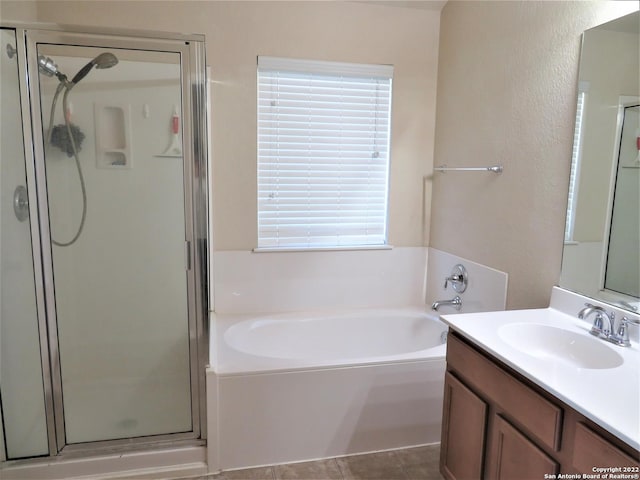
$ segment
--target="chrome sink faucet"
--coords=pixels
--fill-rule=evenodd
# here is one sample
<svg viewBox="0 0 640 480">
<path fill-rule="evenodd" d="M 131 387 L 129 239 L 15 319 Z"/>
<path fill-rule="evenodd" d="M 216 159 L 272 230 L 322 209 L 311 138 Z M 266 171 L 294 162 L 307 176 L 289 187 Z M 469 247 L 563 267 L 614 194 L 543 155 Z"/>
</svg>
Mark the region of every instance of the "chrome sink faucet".
<svg viewBox="0 0 640 480">
<path fill-rule="evenodd" d="M 615 312 L 608 313 L 604 308 L 587 303 L 584 308 L 578 313 L 578 318 L 583 319 L 587 319 L 591 314 L 595 313 L 594 321 L 590 333 L 603 339 L 620 346 L 629 347 L 631 344 L 629 338 L 628 325 L 631 323 L 640 324 L 637 320 L 630 319 L 624 315 L 616 329 L 615 320 Z M 606 319 L 607 327 L 603 324 Z"/>
<path fill-rule="evenodd" d="M 462 300 L 460 296 L 456 295 L 453 300 L 442 300 L 436 301 L 432 304 L 431 309 L 437 311 L 442 306 L 453 306 L 458 312 L 462 307 Z"/>
<path fill-rule="evenodd" d="M 615 313 L 613 312 L 609 315 L 604 308 L 587 303 L 586 302 L 585 307 L 578 314 L 578 319 L 586 319 L 593 313 L 595 313 L 595 318 L 590 332 L 592 335 L 608 337 L 613 331 L 613 325 L 615 318 Z M 605 318 L 609 327 L 605 328 L 603 322 Z"/>
</svg>

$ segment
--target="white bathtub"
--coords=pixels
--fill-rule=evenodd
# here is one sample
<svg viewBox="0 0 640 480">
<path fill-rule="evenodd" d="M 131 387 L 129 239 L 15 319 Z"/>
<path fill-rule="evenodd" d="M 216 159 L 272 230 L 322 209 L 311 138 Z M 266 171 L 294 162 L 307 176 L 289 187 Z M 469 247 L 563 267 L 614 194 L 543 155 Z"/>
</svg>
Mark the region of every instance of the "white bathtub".
<svg viewBox="0 0 640 480">
<path fill-rule="evenodd" d="M 209 460 L 211 470 L 239 468 L 328 457 L 412 446 L 439 442 L 445 362 L 443 334 L 448 329 L 436 316 L 421 308 L 412 308 L 274 315 L 216 315 L 212 322 L 211 356 L 212 366 L 207 373 Z"/>
</svg>

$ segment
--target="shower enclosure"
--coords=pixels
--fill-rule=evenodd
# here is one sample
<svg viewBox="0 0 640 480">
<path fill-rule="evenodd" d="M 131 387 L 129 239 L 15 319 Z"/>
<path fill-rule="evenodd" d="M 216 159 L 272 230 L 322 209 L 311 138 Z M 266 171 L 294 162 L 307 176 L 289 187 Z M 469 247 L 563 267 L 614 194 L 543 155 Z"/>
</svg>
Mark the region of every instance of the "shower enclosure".
<svg viewBox="0 0 640 480">
<path fill-rule="evenodd" d="M 204 42 L 201 36 L 79 31 L 6 25 L 1 30 L 0 257 L 0 410 L 1 416 L 0 460 L 72 454 L 159 444 L 194 445 L 203 443 L 205 419 L 204 367 L 207 362 L 207 192 Z"/>
</svg>

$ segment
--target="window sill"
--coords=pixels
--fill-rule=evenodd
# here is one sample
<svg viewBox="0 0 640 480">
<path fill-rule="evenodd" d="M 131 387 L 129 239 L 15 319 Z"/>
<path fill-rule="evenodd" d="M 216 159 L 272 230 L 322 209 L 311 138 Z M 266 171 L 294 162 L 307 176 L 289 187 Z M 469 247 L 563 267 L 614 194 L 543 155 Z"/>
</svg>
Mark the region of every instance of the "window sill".
<svg viewBox="0 0 640 480">
<path fill-rule="evenodd" d="M 326 247 L 287 247 L 283 248 L 275 247 L 255 248 L 251 251 L 255 253 L 292 252 L 315 252 L 338 251 L 350 251 L 373 250 L 389 250 L 393 249 L 393 245 L 372 245 L 370 246 L 348 246 Z"/>
</svg>

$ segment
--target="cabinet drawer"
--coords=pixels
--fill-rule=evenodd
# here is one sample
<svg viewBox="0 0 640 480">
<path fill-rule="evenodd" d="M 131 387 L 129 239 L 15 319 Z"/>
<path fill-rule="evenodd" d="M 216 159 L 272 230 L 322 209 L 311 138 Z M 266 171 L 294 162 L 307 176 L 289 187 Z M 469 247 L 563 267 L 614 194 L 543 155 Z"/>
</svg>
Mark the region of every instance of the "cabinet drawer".
<svg viewBox="0 0 640 480">
<path fill-rule="evenodd" d="M 572 462 L 574 467 L 581 473 L 593 473 L 593 467 L 636 467 L 640 466 L 638 459 L 633 459 L 601 436 L 582 423 L 577 423 L 576 429 Z"/>
<path fill-rule="evenodd" d="M 562 426 L 562 409 L 520 382 L 477 351 L 453 335 L 449 335 L 447 349 L 447 368 L 453 370 L 478 392 L 493 401 L 504 410 L 503 414 L 507 416 L 529 435 L 535 437 L 539 443 L 548 447 L 555 451 L 559 451 Z"/>
</svg>

